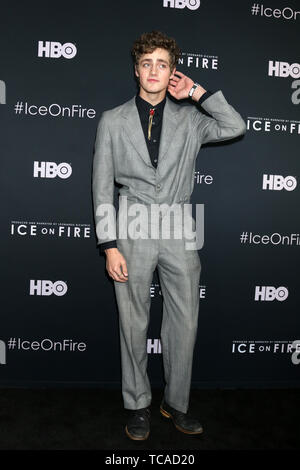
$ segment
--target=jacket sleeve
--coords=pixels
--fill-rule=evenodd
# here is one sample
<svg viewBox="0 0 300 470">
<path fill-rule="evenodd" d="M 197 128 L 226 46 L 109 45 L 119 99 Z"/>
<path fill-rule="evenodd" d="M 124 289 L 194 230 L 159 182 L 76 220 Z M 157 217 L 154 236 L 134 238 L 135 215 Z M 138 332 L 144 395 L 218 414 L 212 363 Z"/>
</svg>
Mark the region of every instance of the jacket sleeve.
<svg viewBox="0 0 300 470">
<path fill-rule="evenodd" d="M 100 246 L 100 252 L 103 253 L 105 249 L 113 248 L 117 248 L 117 244 L 116 240 L 112 240 L 114 241 L 110 241 L 102 243 L 98 246 Z"/>
<path fill-rule="evenodd" d="M 104 111 L 101 116 L 98 124 L 95 142 L 93 162 L 92 179 L 92 184 L 93 204 L 97 238 L 97 245 L 106 242 L 116 240 L 116 217 L 114 203 L 114 169 L 112 153 L 112 143 L 107 120 L 106 112 Z"/>
<path fill-rule="evenodd" d="M 228 140 L 246 133 L 246 124 L 241 116 L 226 100 L 221 90 L 218 90 L 203 101 L 201 105 L 203 109 L 209 113 L 212 117 L 208 117 L 197 109 L 195 109 L 194 120 L 194 130 L 199 137 L 199 140 L 201 144 L 212 142 Z"/>
</svg>

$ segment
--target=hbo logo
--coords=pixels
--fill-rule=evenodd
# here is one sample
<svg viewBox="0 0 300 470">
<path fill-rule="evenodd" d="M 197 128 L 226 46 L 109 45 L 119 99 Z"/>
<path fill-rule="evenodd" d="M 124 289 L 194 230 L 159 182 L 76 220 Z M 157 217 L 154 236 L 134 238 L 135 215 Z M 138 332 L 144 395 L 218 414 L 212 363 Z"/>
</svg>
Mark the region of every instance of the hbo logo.
<svg viewBox="0 0 300 470">
<path fill-rule="evenodd" d="M 292 359 L 293 364 L 298 365 L 300 363 L 300 359 L 299 357 L 300 351 L 298 347 L 299 345 L 300 347 L 300 340 L 295 340 L 294 342 L 293 340 L 292 347 L 296 349 L 295 350 L 292 354 L 291 361 Z"/>
<path fill-rule="evenodd" d="M 277 288 L 276 288 L 272 286 L 256 286 L 255 293 L 255 301 L 274 301 L 272 300 L 284 301 L 288 296 L 288 289 L 285 287 L 281 286 Z"/>
<path fill-rule="evenodd" d="M 300 64 L 298 63 L 294 63 L 290 65 L 289 63 L 285 62 L 274 61 L 269 61 L 268 75 L 271 76 L 275 75 L 276 76 L 282 77 L 286 77 L 290 76 L 295 79 L 300 77 Z"/>
<path fill-rule="evenodd" d="M 147 340 L 147 353 L 149 354 L 153 353 L 154 354 L 161 354 L 161 343 L 159 339 L 155 339 L 151 340 L 149 337 Z"/>
<path fill-rule="evenodd" d="M 281 190 L 284 189 L 288 191 L 292 191 L 296 188 L 297 184 L 297 181 L 295 177 L 291 176 L 284 177 L 281 175 L 268 175 L 264 174 L 263 177 L 263 189 L 277 190 Z"/>
<path fill-rule="evenodd" d="M 64 296 L 67 291 L 67 286 L 65 282 L 63 281 L 57 281 L 53 283 L 52 281 L 48 280 L 30 280 L 30 295 L 34 295 L 49 296 L 53 294 L 57 296 Z"/>
<path fill-rule="evenodd" d="M 62 56 L 67 59 L 72 59 L 77 53 L 77 49 L 75 45 L 71 43 L 66 43 L 62 45 L 61 43 L 57 42 L 53 42 L 45 41 L 45 43 L 42 41 L 38 41 L 38 57 L 44 57 L 59 58 Z"/>
<path fill-rule="evenodd" d="M 57 164 L 54 162 L 42 162 L 34 161 L 34 169 L 33 176 L 36 177 L 49 178 L 53 178 L 57 176 L 63 179 L 70 177 L 72 173 L 72 167 L 67 163 L 63 163 Z"/>
<path fill-rule="evenodd" d="M 164 0 L 163 3 L 163 7 L 168 7 L 173 8 L 182 9 L 186 7 L 190 9 L 191 10 L 195 10 L 199 8 L 200 6 L 200 0 Z"/>
</svg>

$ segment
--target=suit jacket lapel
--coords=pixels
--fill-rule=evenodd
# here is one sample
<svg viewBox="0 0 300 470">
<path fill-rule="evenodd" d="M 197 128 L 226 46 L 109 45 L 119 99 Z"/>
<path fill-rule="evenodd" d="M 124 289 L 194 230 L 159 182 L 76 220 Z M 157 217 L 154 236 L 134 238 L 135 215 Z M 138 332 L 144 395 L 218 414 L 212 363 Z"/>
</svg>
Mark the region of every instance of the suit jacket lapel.
<svg viewBox="0 0 300 470">
<path fill-rule="evenodd" d="M 173 103 L 167 96 L 163 115 L 162 127 L 161 131 L 159 149 L 158 164 L 159 166 L 161 162 L 166 155 L 169 148 L 174 138 L 176 130 L 179 124 L 179 120 L 178 116 L 179 106 Z"/>
<path fill-rule="evenodd" d="M 138 110 L 135 103 L 135 95 L 133 98 L 124 104 L 123 111 L 122 115 L 124 119 L 124 128 L 126 133 L 132 144 L 136 150 L 145 162 L 147 164 L 152 166 L 143 131 L 139 116 Z"/>
<path fill-rule="evenodd" d="M 124 106 L 122 115 L 124 119 L 124 128 L 126 133 L 132 144 L 145 163 L 153 168 L 144 135 L 138 111 L 135 102 L 135 97 L 126 102 Z M 179 122 L 177 114 L 178 114 L 178 106 L 171 101 L 167 95 L 163 115 L 162 125 L 159 148 L 158 165 L 165 156 L 169 147 L 174 137 L 175 132 Z"/>
</svg>

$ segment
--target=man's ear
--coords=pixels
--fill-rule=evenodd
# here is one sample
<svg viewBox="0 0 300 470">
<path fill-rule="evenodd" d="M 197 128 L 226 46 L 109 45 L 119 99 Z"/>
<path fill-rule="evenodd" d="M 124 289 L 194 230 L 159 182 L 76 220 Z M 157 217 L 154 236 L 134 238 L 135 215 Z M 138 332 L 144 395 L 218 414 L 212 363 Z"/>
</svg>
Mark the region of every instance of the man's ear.
<svg viewBox="0 0 300 470">
<path fill-rule="evenodd" d="M 139 77 L 137 69 L 137 68 L 136 64 L 134 68 L 135 70 L 135 74 L 138 78 Z"/>
<path fill-rule="evenodd" d="M 176 73 L 176 68 L 175 66 L 171 74 L 170 79 L 172 79 L 173 78 L 175 73 Z"/>
</svg>

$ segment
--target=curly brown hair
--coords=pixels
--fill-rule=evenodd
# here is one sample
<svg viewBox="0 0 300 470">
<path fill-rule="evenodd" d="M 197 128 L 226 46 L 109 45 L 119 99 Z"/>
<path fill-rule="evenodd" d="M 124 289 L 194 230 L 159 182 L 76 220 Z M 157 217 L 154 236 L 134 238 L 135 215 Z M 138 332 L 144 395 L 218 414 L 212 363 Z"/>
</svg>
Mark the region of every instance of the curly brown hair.
<svg viewBox="0 0 300 470">
<path fill-rule="evenodd" d="M 174 38 L 168 36 L 160 31 L 154 30 L 150 32 L 142 33 L 140 37 L 134 41 L 131 51 L 131 53 L 134 63 L 134 65 L 138 65 L 141 56 L 146 53 L 151 53 L 157 48 L 161 48 L 165 49 L 169 52 L 170 60 L 170 69 L 173 70 L 177 63 L 181 53 L 181 51 L 176 42 Z"/>
</svg>

